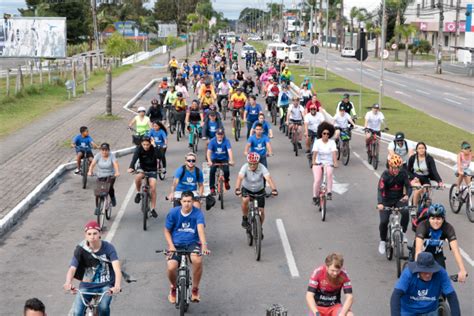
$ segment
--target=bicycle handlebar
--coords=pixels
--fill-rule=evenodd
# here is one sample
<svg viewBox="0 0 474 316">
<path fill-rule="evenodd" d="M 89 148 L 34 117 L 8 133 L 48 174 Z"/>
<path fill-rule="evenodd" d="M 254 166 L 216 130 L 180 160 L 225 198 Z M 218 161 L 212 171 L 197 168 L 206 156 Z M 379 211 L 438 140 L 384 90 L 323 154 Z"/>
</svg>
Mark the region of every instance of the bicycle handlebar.
<svg viewBox="0 0 474 316">
<path fill-rule="evenodd" d="M 398 211 L 415 209 L 418 208 L 415 206 L 410 206 L 394 207 L 388 207 L 384 206 L 383 209 L 385 211 Z M 378 209 L 377 207 L 376 209 Z"/>
<path fill-rule="evenodd" d="M 437 185 L 425 184 L 423 185 L 412 185 L 411 187 L 415 189 L 419 189 L 428 188 L 432 189 L 439 190 L 446 188 L 446 186 L 444 185 L 441 186 Z"/>
<path fill-rule="evenodd" d="M 176 250 L 163 249 L 159 250 L 155 250 L 155 253 L 162 253 L 165 255 L 167 255 L 171 253 L 186 254 L 186 255 L 193 254 L 203 255 L 205 254 L 198 250 Z"/>
<path fill-rule="evenodd" d="M 449 276 L 452 281 L 454 282 L 458 282 L 458 274 L 453 274 L 455 275 L 451 275 Z M 466 277 L 468 277 L 468 274 L 466 274 Z"/>
</svg>

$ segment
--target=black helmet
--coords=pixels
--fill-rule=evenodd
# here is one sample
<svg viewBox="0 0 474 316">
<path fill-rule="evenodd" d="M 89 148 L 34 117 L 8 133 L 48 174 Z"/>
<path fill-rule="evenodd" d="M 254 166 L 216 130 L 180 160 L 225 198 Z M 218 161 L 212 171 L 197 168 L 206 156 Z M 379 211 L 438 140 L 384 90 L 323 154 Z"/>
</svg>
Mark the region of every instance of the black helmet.
<svg viewBox="0 0 474 316">
<path fill-rule="evenodd" d="M 395 135 L 395 141 L 403 141 L 405 138 L 405 136 L 403 132 L 397 132 Z"/>
<path fill-rule="evenodd" d="M 346 92 L 343 96 L 343 98 L 350 98 L 350 95 L 347 93 Z"/>
<path fill-rule="evenodd" d="M 182 92 L 177 92 L 177 97 L 183 97 L 183 96 Z"/>
</svg>

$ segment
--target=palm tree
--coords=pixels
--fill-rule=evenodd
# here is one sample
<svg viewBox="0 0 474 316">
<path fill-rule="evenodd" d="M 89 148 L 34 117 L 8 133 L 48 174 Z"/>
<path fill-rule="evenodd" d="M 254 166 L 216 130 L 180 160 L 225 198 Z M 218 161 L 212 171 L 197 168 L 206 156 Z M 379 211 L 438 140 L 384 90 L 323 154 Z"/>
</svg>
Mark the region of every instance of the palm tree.
<svg viewBox="0 0 474 316">
<path fill-rule="evenodd" d="M 405 62 L 404 64 L 405 68 L 408 68 L 408 42 L 411 36 L 416 32 L 416 28 L 415 27 L 411 25 L 403 24 L 404 25 L 400 25 L 395 29 L 395 33 L 405 39 Z"/>
<path fill-rule="evenodd" d="M 351 31 L 350 46 L 353 47 L 354 47 L 353 39 L 354 27 L 354 19 L 358 16 L 359 12 L 359 8 L 353 6 L 350 11 L 350 15 L 349 13 L 350 19 L 350 27 Z"/>
</svg>

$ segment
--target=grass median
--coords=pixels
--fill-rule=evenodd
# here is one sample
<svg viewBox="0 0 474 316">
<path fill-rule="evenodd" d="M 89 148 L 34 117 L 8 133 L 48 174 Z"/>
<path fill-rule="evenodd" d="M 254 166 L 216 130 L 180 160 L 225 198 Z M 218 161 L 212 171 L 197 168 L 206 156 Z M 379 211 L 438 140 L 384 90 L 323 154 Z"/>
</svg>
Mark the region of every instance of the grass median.
<svg viewBox="0 0 474 316">
<path fill-rule="evenodd" d="M 264 52 L 266 50 L 266 46 L 267 46 L 264 42 L 258 41 L 249 41 L 248 44 L 252 46 L 259 52 Z"/>
<path fill-rule="evenodd" d="M 389 133 L 393 134 L 399 131 L 403 131 L 408 139 L 416 141 L 422 141 L 429 145 L 455 153 L 459 152 L 460 145 L 462 141 L 466 140 L 472 143 L 473 139 L 473 135 L 467 131 L 460 129 L 420 111 L 390 97 L 384 97 L 381 110 L 386 118 L 387 125 L 390 129 Z M 330 114 L 334 114 L 338 102 L 342 99 L 342 95 L 347 92 L 352 95 L 350 100 L 354 103 L 359 119 L 357 123 L 363 126 L 365 113 L 370 110 L 371 105 L 378 102 L 378 93 L 372 89 L 362 88 L 362 111 L 359 110 L 359 85 L 347 79 L 341 77 L 331 72 L 328 72 L 328 80 L 324 80 L 324 69 L 320 68 L 316 68 L 316 76 L 311 79 L 315 90 L 323 106 Z M 290 69 L 293 74 L 295 83 L 299 86 L 303 80 L 305 76 L 309 75 L 308 67 L 299 66 L 290 66 Z"/>
<path fill-rule="evenodd" d="M 36 84 L 29 85 L 29 76 L 25 76 L 25 82 L 26 86 L 22 92 L 15 96 L 6 97 L 0 98 L 0 137 L 5 136 L 31 123 L 35 120 L 48 113 L 77 100 L 72 98 L 68 101 L 66 88 L 61 80 L 57 85 L 54 84 L 50 85 L 46 83 L 41 87 L 39 83 L 39 77 L 35 77 Z M 91 74 L 87 84 L 88 91 L 90 92 L 102 85 L 105 81 L 105 70 L 98 70 Z M 112 76 L 115 77 L 131 69 L 133 65 L 126 65 L 112 70 Z M 78 85 L 76 89 L 78 98 L 83 94 L 82 85 Z M 11 82 L 11 88 L 12 96 L 14 93 L 15 76 Z M 2 81 L 2 92 L 5 92 L 5 80 Z M 47 82 L 47 74 L 43 79 Z M 78 80 L 82 80 L 81 74 Z"/>
</svg>

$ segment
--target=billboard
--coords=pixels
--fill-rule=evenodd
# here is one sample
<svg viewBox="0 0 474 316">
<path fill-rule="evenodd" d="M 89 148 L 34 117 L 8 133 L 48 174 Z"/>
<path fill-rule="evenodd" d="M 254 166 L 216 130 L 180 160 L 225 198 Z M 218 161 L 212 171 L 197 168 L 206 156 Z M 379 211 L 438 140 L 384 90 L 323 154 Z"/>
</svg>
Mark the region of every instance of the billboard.
<svg viewBox="0 0 474 316">
<path fill-rule="evenodd" d="M 136 22 L 132 21 L 120 21 L 114 23 L 115 30 L 119 33 L 124 37 L 130 39 L 143 39 L 147 37 L 147 34 L 143 32 L 139 32 L 138 26 L 137 26 Z"/>
<path fill-rule="evenodd" d="M 67 53 L 66 44 L 66 18 L 60 17 L 13 17 L 6 19 L 1 19 L 0 33 L 3 33 L 3 43 L 0 35 L 0 56 L 2 57 L 55 58 L 65 58 Z"/>
<path fill-rule="evenodd" d="M 170 24 L 164 24 L 158 23 L 158 38 L 165 38 L 169 36 L 173 36 L 176 37 L 177 35 L 177 25 L 176 23 Z"/>
</svg>

